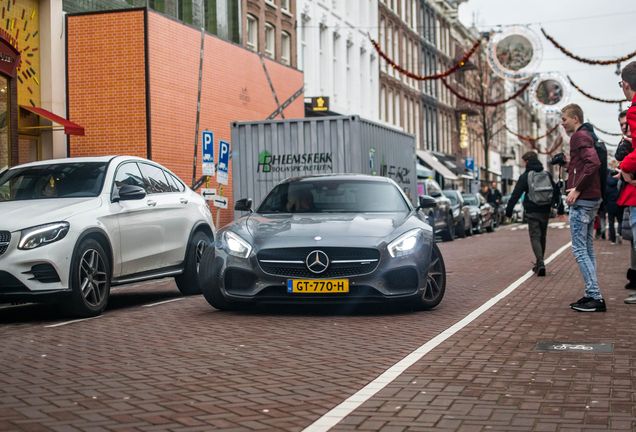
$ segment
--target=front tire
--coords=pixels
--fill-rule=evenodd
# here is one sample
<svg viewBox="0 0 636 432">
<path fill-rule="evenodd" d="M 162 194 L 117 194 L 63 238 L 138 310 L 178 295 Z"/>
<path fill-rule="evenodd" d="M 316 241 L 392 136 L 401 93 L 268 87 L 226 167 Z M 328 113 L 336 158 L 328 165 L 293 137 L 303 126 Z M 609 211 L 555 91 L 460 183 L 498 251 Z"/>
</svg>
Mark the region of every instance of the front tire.
<svg viewBox="0 0 636 432">
<path fill-rule="evenodd" d="M 200 265 L 203 254 L 208 247 L 210 242 L 208 235 L 201 231 L 196 231 L 190 240 L 186 254 L 185 264 L 183 273 L 175 277 L 176 284 L 181 293 L 187 296 L 201 294 L 201 289 L 199 281 L 199 277 Z"/>
<path fill-rule="evenodd" d="M 106 307 L 109 299 L 111 278 L 111 269 L 109 260 L 102 246 L 95 239 L 85 239 L 78 246 L 73 256 L 71 264 L 70 286 L 72 291 L 69 307 L 70 314 L 82 318 L 86 318 L 100 315 Z"/>
<path fill-rule="evenodd" d="M 468 222 L 468 226 L 465 230 L 466 234 L 466 236 L 472 236 L 473 234 L 472 218 L 471 220 L 469 217 Z"/>
<path fill-rule="evenodd" d="M 474 233 L 478 234 L 482 234 L 483 232 L 483 221 L 480 216 L 477 221 L 477 225 L 474 230 Z"/>
<path fill-rule="evenodd" d="M 465 238 L 467 234 L 466 231 L 465 222 L 463 219 L 460 225 L 458 225 L 459 227 L 457 231 L 457 234 L 458 238 Z"/>
<path fill-rule="evenodd" d="M 447 225 L 446 229 L 442 232 L 442 237 L 443 241 L 453 241 L 455 237 L 454 219 L 453 219 L 452 215 L 449 215 L 449 217 L 447 221 Z"/>
<path fill-rule="evenodd" d="M 491 218 L 490 223 L 488 227 L 486 227 L 487 232 L 491 233 L 492 232 L 495 230 L 495 221 L 494 216 L 491 216 Z"/>
<path fill-rule="evenodd" d="M 445 293 L 446 279 L 446 274 L 444 261 L 441 252 L 436 244 L 433 244 L 428 272 L 427 285 L 422 296 L 419 304 L 417 305 L 419 310 L 428 310 L 437 306 L 441 301 Z"/>
<path fill-rule="evenodd" d="M 230 311 L 241 309 L 241 304 L 227 300 L 223 295 L 220 286 L 221 284 L 220 275 L 223 263 L 221 259 L 216 259 L 214 247 L 209 247 L 203 254 L 200 265 L 199 282 L 203 295 L 207 302 L 213 307 L 221 311 Z"/>
</svg>

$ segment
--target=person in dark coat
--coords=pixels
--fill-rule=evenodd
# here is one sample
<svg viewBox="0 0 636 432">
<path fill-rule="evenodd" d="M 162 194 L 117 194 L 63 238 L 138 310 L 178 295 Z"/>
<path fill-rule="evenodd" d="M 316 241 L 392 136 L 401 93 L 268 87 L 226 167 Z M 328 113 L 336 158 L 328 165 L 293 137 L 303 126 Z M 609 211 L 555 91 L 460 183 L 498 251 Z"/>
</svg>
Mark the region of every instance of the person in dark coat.
<svg viewBox="0 0 636 432">
<path fill-rule="evenodd" d="M 541 172 L 545 169 L 539 160 L 536 152 L 530 151 L 522 155 L 522 160 L 525 162 L 526 168 L 525 172 L 520 176 L 509 200 L 506 210 L 506 217 L 511 218 L 515 206 L 525 192 L 525 197 L 523 202 L 532 248 L 535 255 L 536 261 L 533 271 L 539 276 L 545 276 L 546 272 L 544 261 L 544 256 L 546 248 L 546 241 L 548 224 L 551 210 L 554 206 L 558 204 L 559 214 L 564 214 L 562 202 L 559 187 L 553 180 L 551 174 L 549 177 L 554 189 L 554 193 L 551 204 L 543 205 L 538 205 L 529 199 L 528 173 L 532 171 L 537 172 Z"/>
<path fill-rule="evenodd" d="M 618 179 L 614 178 L 610 173 L 607 178 L 606 187 L 606 210 L 609 221 L 609 235 L 612 246 L 617 243 L 622 244 L 622 230 L 623 208 L 617 205 L 617 201 L 619 196 L 618 183 Z M 614 227 L 615 221 L 618 221 L 618 234 Z"/>
</svg>

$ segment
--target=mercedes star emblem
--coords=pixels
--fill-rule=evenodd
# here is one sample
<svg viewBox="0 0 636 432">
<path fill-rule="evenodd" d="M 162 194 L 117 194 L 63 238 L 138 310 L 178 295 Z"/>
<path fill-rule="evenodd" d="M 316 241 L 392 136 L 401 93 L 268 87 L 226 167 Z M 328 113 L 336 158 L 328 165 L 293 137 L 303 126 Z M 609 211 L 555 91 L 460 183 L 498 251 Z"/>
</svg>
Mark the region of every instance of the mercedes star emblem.
<svg viewBox="0 0 636 432">
<path fill-rule="evenodd" d="M 313 273 L 318 274 L 324 272 L 327 268 L 329 264 L 329 258 L 324 252 L 320 251 L 312 251 L 306 259 L 306 264 L 308 269 Z"/>
</svg>

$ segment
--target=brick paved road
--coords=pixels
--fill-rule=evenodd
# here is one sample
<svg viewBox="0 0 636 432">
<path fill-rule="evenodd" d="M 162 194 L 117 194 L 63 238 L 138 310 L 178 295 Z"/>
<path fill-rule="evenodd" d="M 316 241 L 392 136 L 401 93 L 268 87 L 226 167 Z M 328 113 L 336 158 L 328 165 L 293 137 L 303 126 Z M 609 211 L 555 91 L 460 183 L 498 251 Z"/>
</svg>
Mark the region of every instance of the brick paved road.
<svg viewBox="0 0 636 432">
<path fill-rule="evenodd" d="M 112 293 L 112 305 L 102 317 L 58 327 L 46 327 L 66 320 L 54 310 L 32 305 L 0 309 L 0 430 L 111 431 L 302 430 L 406 355 L 459 320 L 527 272 L 532 260 L 527 231 L 503 228 L 496 232 L 441 245 L 449 273 L 446 298 L 436 310 L 416 313 L 378 308 L 327 310 L 319 308 L 262 309 L 241 313 L 222 313 L 211 308 L 202 297 L 192 297 L 144 308 L 140 305 L 180 299 L 172 282 L 165 281 Z M 568 250 L 549 269 L 546 279 L 532 279 L 465 329 L 427 355 L 400 378 L 345 419 L 334 429 L 405 430 L 480 428 L 522 429 L 589 425 L 598 429 L 629 429 L 631 425 L 633 350 L 634 321 L 629 322 L 630 306 L 622 304 L 624 270 L 628 248 L 604 244 L 599 250 L 616 254 L 600 256 L 601 282 L 616 285 L 606 290 L 610 311 L 606 314 L 576 314 L 563 306 L 581 296 L 579 278 Z M 582 342 L 608 339 L 617 343 L 614 355 L 545 354 L 532 351 L 537 340 L 575 341 Z M 569 241 L 568 230 L 550 229 L 548 244 L 550 254 Z"/>
</svg>

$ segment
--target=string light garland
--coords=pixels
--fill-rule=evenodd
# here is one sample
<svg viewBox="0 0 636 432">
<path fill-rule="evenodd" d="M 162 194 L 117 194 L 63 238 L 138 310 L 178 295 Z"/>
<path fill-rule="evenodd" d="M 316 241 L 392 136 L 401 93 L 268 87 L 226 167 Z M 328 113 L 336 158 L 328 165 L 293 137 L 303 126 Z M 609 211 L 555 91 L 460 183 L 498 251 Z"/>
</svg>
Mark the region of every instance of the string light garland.
<svg viewBox="0 0 636 432">
<path fill-rule="evenodd" d="M 369 37 L 373 46 L 374 46 L 379 55 L 393 68 L 404 75 L 416 80 L 423 81 L 442 79 L 452 74 L 465 65 L 481 43 L 481 41 L 477 41 L 467 53 L 463 57 L 460 61 L 444 72 L 437 74 L 425 76 L 418 75 L 407 70 L 398 65 L 382 51 L 378 43 Z"/>
<path fill-rule="evenodd" d="M 531 83 L 531 81 L 526 82 L 519 90 L 507 99 L 494 102 L 484 102 L 478 101 L 468 98 L 464 96 L 459 93 L 446 82 L 445 78 L 442 78 L 441 80 L 445 87 L 454 95 L 459 99 L 469 103 L 475 104 L 475 105 L 492 107 L 504 104 L 514 99 L 519 96 L 528 88 Z"/>
<path fill-rule="evenodd" d="M 621 133 L 613 133 L 607 132 L 590 123 L 591 126 L 596 130 L 604 134 L 612 136 L 623 136 L 623 134 Z"/>
<path fill-rule="evenodd" d="M 572 80 L 569 75 L 567 77 L 571 85 L 582 94 L 588 98 L 592 100 L 593 100 L 604 103 L 612 103 L 610 104 L 628 102 L 627 99 L 619 100 L 604 99 L 593 96 L 589 94 L 576 85 Z"/>
<path fill-rule="evenodd" d="M 550 135 L 556 131 L 560 125 L 558 124 L 556 125 L 546 133 L 543 135 L 535 138 L 531 137 L 527 137 L 520 135 L 508 128 L 509 127 L 504 123 L 504 127 L 507 131 L 521 140 L 527 141 L 533 149 L 539 153 L 548 155 L 552 156 L 555 151 L 562 145 L 562 137 L 557 138 L 555 145 L 551 149 L 544 152 L 536 146 L 536 141 L 537 141 Z"/>
<path fill-rule="evenodd" d="M 557 48 L 561 51 L 567 56 L 572 58 L 580 62 L 592 65 L 611 65 L 619 63 L 624 62 L 636 56 L 636 52 L 633 52 L 621 58 L 616 59 L 612 60 L 592 60 L 583 58 L 576 55 L 570 52 L 558 43 L 554 38 L 547 34 L 543 28 L 541 28 L 543 35 Z"/>
</svg>

